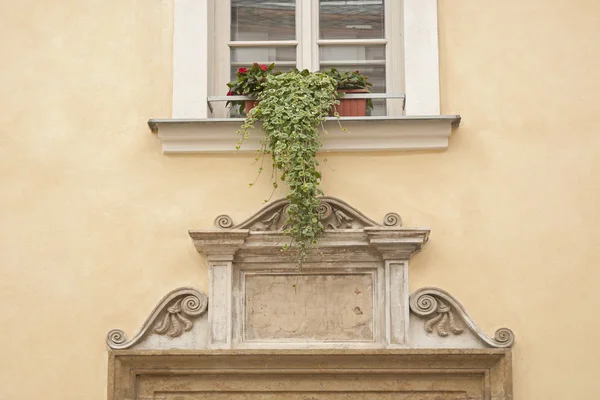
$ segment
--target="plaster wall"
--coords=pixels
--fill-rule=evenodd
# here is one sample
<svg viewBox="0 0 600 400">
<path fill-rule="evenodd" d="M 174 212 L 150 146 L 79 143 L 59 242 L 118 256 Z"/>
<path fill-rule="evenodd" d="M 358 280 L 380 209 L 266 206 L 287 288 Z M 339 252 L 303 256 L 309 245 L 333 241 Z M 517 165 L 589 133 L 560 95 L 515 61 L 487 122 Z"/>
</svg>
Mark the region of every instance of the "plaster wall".
<svg viewBox="0 0 600 400">
<path fill-rule="evenodd" d="M 226 212 L 239 221 L 260 208 L 270 192 L 267 175 L 249 190 L 256 173 L 249 156 L 165 156 L 145 123 L 148 118 L 171 117 L 172 0 L 106 0 L 0 1 L 1 50 L 4 56 L 0 69 L 0 280 L 0 344 L 0 399 L 105 399 L 107 354 L 103 335 L 116 326 L 133 334 L 162 295 L 175 287 L 192 285 L 206 291 L 206 265 L 189 240 L 187 229 L 211 228 L 214 216 Z M 439 2 L 442 113 L 460 113 L 464 119 L 445 152 L 327 155 L 323 184 L 326 194 L 341 198 L 377 220 L 390 210 L 402 214 L 406 226 L 430 226 L 431 241 L 410 265 L 412 290 L 427 285 L 440 286 L 459 298 L 482 328 L 491 333 L 499 326 L 511 327 L 518 336 L 513 355 L 516 399 L 586 399 L 600 390 L 597 374 L 600 362 L 596 333 L 600 328 L 598 282 L 600 255 L 600 135 L 600 3 L 592 0 L 508 0 L 504 1 L 443 0 Z"/>
</svg>

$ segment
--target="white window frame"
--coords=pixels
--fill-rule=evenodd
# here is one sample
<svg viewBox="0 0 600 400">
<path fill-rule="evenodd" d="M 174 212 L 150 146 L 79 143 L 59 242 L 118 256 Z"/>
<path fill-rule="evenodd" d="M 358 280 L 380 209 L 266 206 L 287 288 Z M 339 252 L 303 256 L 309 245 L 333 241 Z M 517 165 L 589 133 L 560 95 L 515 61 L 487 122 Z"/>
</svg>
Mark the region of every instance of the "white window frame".
<svg viewBox="0 0 600 400">
<path fill-rule="evenodd" d="M 174 0 L 173 87 L 172 117 L 202 119 L 210 117 L 207 99 L 209 95 L 221 95 L 229 78 L 230 58 L 229 40 L 230 36 L 230 2 L 226 0 Z M 385 9 L 387 46 L 386 51 L 386 89 L 388 93 L 406 92 L 405 116 L 440 115 L 438 33 L 437 22 L 437 0 L 387 0 Z M 329 43 L 333 41 L 318 41 L 318 23 L 313 23 L 318 15 L 318 1 L 301 0 L 297 12 L 297 29 L 305 35 L 298 42 L 297 53 L 298 67 L 315 70 L 319 67 L 318 46 L 303 44 L 308 43 Z M 399 115 L 398 109 L 388 109 L 388 115 Z M 402 22 L 396 23 L 399 18 Z"/>
</svg>

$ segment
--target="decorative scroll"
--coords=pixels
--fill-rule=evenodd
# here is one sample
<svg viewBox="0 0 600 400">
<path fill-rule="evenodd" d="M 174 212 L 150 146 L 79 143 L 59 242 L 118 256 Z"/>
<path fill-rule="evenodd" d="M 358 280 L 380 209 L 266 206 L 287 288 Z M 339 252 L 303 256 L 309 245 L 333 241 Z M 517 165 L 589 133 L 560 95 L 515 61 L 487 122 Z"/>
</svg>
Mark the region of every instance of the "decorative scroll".
<svg viewBox="0 0 600 400">
<path fill-rule="evenodd" d="M 434 327 L 437 327 L 437 332 L 439 336 L 445 337 L 449 335 L 447 329 L 449 328 L 451 332 L 457 335 L 462 333 L 463 329 L 456 325 L 455 318 L 451 308 L 440 300 L 438 300 L 437 315 L 427 321 L 425 325 L 425 329 L 428 333 L 432 333 L 434 331 Z"/>
<path fill-rule="evenodd" d="M 219 215 L 215 220 L 214 225 L 218 228 L 227 229 L 233 227 L 233 222 L 231 218 L 227 215 Z"/>
<path fill-rule="evenodd" d="M 449 336 L 449 331 L 457 335 L 463 332 L 463 328 L 456 323 L 455 312 L 468 328 L 485 343 L 492 347 L 499 348 L 506 348 L 512 346 L 515 338 L 513 332 L 507 328 L 502 328 L 497 330 L 493 338 L 486 335 L 474 322 L 460 303 L 446 291 L 436 288 L 422 288 L 413 293 L 410 297 L 410 309 L 415 315 L 428 318 L 424 325 L 424 329 L 429 333 L 436 331 L 439 336 L 444 337 Z"/>
<path fill-rule="evenodd" d="M 389 213 L 387 214 L 386 214 L 383 221 L 383 225 L 386 226 L 393 227 L 398 226 L 402 226 L 402 220 L 399 214 L 395 213 Z"/>
<path fill-rule="evenodd" d="M 108 346 L 112 349 L 126 349 L 131 347 L 138 343 L 148 334 L 152 332 L 162 335 L 167 335 L 171 337 L 177 337 L 189 330 L 193 327 L 192 319 L 205 313 L 208 305 L 208 297 L 200 291 L 194 288 L 184 287 L 172 291 L 162 299 L 144 323 L 138 334 L 129 341 L 127 336 L 123 330 L 117 329 L 111 330 L 107 335 L 106 339 Z"/>
<path fill-rule="evenodd" d="M 366 227 L 401 227 L 402 223 L 401 217 L 395 213 L 390 213 L 385 216 L 382 224 L 377 223 L 343 201 L 332 197 L 321 197 L 321 202 L 318 209 L 321 216 L 321 220 L 326 230 L 362 229 Z M 285 229 L 285 224 L 287 209 L 289 201 L 285 199 L 281 199 L 274 202 L 264 208 L 242 223 L 234 226 L 232 219 L 226 215 L 220 215 L 215 220 L 215 226 L 220 229 L 247 229 L 255 231 L 281 231 Z"/>
</svg>

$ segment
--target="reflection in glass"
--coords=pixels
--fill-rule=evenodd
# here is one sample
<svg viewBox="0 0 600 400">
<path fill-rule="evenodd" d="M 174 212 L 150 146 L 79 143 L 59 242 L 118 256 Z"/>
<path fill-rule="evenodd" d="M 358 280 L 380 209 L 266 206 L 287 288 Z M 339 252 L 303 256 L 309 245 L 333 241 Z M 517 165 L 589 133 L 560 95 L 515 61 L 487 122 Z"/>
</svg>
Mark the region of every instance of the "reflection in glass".
<svg viewBox="0 0 600 400">
<path fill-rule="evenodd" d="M 236 74 L 239 68 L 243 67 L 250 68 L 252 65 L 252 63 L 248 63 L 243 65 L 237 66 L 232 66 L 230 69 L 230 79 L 232 80 L 236 79 Z M 282 65 L 276 63 L 275 70 L 282 72 L 287 72 L 295 68 L 295 65 L 291 66 L 280 66 Z M 267 63 L 262 63 L 265 64 Z"/>
<path fill-rule="evenodd" d="M 374 85 L 369 89 L 373 93 L 386 93 L 385 70 L 385 45 L 378 45 L 376 46 L 320 46 L 319 50 L 320 54 L 321 69 L 335 68 L 341 71 L 353 71 L 357 70 L 368 77 L 369 82 Z M 374 107 L 370 115 L 385 115 L 385 100 L 377 100 L 373 99 Z"/>
<path fill-rule="evenodd" d="M 376 46 L 320 46 L 319 50 L 320 52 L 320 59 L 322 63 L 326 63 L 334 61 L 342 63 L 349 62 L 363 61 L 367 63 L 370 61 L 385 61 L 385 45 L 378 45 Z"/>
<path fill-rule="evenodd" d="M 384 0 L 320 0 L 319 15 L 319 23 L 320 39 L 326 40 L 331 39 L 370 39 L 385 38 L 384 25 Z"/>
<path fill-rule="evenodd" d="M 296 38 L 295 31 L 295 18 L 296 0 L 231 0 L 231 40 L 236 41 L 255 41 L 278 40 L 293 40 Z"/>
<path fill-rule="evenodd" d="M 295 67 L 296 65 L 296 47 L 253 47 L 251 48 L 235 48 L 231 49 L 231 79 L 235 79 L 235 73 L 239 67 L 249 67 L 255 62 L 268 65 L 275 62 L 275 68 L 280 71 L 284 72 Z"/>
</svg>

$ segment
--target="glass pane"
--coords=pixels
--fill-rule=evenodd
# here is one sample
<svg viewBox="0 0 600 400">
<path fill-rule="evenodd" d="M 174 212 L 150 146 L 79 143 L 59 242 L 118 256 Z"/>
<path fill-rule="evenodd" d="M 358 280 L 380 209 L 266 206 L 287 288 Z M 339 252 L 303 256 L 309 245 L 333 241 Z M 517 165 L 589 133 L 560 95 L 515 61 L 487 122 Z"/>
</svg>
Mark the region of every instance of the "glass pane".
<svg viewBox="0 0 600 400">
<path fill-rule="evenodd" d="M 364 39 L 385 38 L 384 25 L 384 0 L 320 0 L 319 17 L 319 23 L 320 39 Z"/>
<path fill-rule="evenodd" d="M 242 67 L 250 68 L 252 64 L 253 63 L 248 63 L 248 64 L 237 66 L 231 66 L 230 73 L 230 79 L 232 80 L 236 79 L 236 74 L 238 69 Z M 291 66 L 284 66 L 276 64 L 275 69 L 278 71 L 283 72 L 287 72 L 295 68 L 295 65 Z"/>
<path fill-rule="evenodd" d="M 231 40 L 236 41 L 292 40 L 296 39 L 295 28 L 295 18 L 296 0 L 231 0 Z"/>
<path fill-rule="evenodd" d="M 231 79 L 235 79 L 235 73 L 239 67 L 250 67 L 255 62 L 268 65 L 274 62 L 275 64 L 275 69 L 284 72 L 296 67 L 296 47 L 251 47 L 249 48 L 231 48 Z"/>
<path fill-rule="evenodd" d="M 385 45 L 379 45 L 377 46 L 320 46 L 319 50 L 320 52 L 320 58 L 321 62 L 325 62 L 336 61 L 340 62 L 373 61 L 385 61 Z"/>
</svg>

